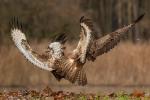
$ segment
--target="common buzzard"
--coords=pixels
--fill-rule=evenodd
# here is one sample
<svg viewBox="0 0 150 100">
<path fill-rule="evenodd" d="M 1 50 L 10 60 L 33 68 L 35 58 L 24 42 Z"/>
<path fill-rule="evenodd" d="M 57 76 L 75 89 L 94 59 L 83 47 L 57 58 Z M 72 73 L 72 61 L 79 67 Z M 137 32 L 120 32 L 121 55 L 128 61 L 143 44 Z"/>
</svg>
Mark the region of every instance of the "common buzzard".
<svg viewBox="0 0 150 100">
<path fill-rule="evenodd" d="M 64 44 L 66 41 L 66 36 L 65 34 L 61 34 L 53 41 L 48 45 L 47 58 L 45 59 L 39 54 L 34 51 L 33 50 L 28 43 L 25 35 L 23 29 L 22 31 L 22 26 L 16 18 L 14 18 L 11 22 L 12 27 L 11 28 L 11 35 L 13 40 L 15 44 L 19 50 L 25 57 L 27 59 L 33 64 L 36 66 L 45 70 L 51 71 L 54 76 L 55 76 L 57 80 L 61 80 L 63 78 L 68 80 L 72 83 L 78 83 L 78 85 L 82 85 L 82 86 L 87 84 L 87 80 L 85 71 L 84 71 L 83 67 L 87 60 L 89 61 L 93 61 L 94 62 L 97 57 L 107 52 L 116 46 L 119 41 L 120 41 L 121 37 L 123 37 L 127 31 L 133 28 L 137 22 L 138 22 L 143 18 L 144 14 L 143 14 L 132 23 L 128 25 L 118 29 L 116 31 L 109 33 L 106 35 L 102 37 L 100 37 L 94 32 L 94 28 L 91 20 L 84 17 L 81 17 L 80 22 L 80 29 L 81 27 L 80 35 L 80 39 L 77 46 L 72 52 L 69 56 L 64 53 Z"/>
</svg>

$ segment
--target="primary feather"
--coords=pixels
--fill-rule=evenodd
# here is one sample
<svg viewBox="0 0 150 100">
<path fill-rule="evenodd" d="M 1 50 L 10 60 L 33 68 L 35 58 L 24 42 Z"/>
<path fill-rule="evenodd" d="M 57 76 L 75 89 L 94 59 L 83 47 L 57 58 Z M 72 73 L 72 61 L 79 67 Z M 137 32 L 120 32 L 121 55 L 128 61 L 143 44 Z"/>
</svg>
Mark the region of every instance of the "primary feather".
<svg viewBox="0 0 150 100">
<path fill-rule="evenodd" d="M 92 43 L 91 47 L 88 52 L 87 56 L 88 60 L 90 60 L 94 61 L 98 56 L 108 52 L 109 51 L 117 45 L 122 37 L 124 36 L 126 32 L 133 28 L 136 24 L 137 23 L 144 17 L 144 14 L 143 14 L 136 19 L 138 20 L 132 21 L 134 22 L 130 24 L 121 28 L 120 28 L 113 32 L 109 33 L 106 35 L 100 38 L 96 39 L 93 40 Z"/>
<path fill-rule="evenodd" d="M 25 57 L 27 59 L 32 63 L 37 66 L 43 69 L 51 71 L 53 70 L 52 66 L 49 66 L 51 65 L 47 62 L 42 61 L 38 58 L 38 54 L 32 50 L 27 41 L 26 38 L 25 34 L 23 33 L 21 29 L 19 29 L 18 22 L 17 20 L 17 22 L 13 21 L 13 25 L 17 24 L 16 25 L 16 26 L 11 29 L 11 35 L 13 40 L 15 44 L 19 50 Z"/>
</svg>

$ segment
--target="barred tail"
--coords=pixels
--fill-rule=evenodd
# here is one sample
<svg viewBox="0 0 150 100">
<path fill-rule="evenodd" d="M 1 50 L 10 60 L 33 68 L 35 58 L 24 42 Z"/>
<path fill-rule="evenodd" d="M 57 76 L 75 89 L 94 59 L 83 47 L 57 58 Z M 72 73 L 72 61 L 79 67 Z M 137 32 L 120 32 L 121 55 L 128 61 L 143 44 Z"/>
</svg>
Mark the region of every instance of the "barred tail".
<svg viewBox="0 0 150 100">
<path fill-rule="evenodd" d="M 87 80 L 86 73 L 85 74 L 84 69 L 80 70 L 76 80 L 78 84 L 83 86 L 87 84 Z"/>
<path fill-rule="evenodd" d="M 77 77 L 79 73 L 79 68 L 74 67 L 70 66 L 68 66 L 65 70 L 64 68 L 65 75 L 65 79 L 69 80 L 71 83 L 75 83 Z"/>
</svg>

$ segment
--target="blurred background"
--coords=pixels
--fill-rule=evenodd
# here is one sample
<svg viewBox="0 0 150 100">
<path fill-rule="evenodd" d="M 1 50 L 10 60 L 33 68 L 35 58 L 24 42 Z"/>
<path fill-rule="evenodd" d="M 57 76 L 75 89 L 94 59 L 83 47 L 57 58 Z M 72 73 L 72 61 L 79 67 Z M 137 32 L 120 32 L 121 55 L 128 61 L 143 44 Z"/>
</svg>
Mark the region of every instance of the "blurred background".
<svg viewBox="0 0 150 100">
<path fill-rule="evenodd" d="M 95 26 L 96 31 L 102 36 L 118 28 L 128 24 L 138 17 L 140 14 L 146 13 L 144 18 L 133 30 L 129 31 L 120 44 L 108 53 L 101 56 L 93 63 L 89 61 L 85 66 L 86 71 L 88 79 L 88 85 L 95 86 L 119 85 L 122 86 L 150 86 L 150 41 L 149 43 L 150 37 L 150 0 L 0 0 L 0 87 L 16 87 L 47 86 L 45 85 L 53 86 L 68 85 L 72 86 L 68 81 L 64 80 L 57 82 L 56 80 L 50 72 L 42 70 L 34 66 L 23 57 L 13 43 L 10 36 L 10 27 L 9 23 L 12 17 L 16 16 L 23 22 L 28 40 L 34 50 L 40 53 L 45 51 L 50 40 L 58 34 L 62 32 L 66 32 L 69 38 L 67 45 L 67 50 L 70 51 L 75 47 L 78 41 L 80 29 L 79 22 L 80 17 L 84 15 L 85 16 L 92 19 Z"/>
</svg>

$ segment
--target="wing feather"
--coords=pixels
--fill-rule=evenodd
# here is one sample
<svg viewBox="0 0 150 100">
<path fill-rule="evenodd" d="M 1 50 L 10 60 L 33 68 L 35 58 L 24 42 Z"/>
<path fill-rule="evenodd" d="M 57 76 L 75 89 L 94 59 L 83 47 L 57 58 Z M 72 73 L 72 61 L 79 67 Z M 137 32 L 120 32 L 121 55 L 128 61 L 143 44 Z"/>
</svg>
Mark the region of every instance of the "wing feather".
<svg viewBox="0 0 150 100">
<path fill-rule="evenodd" d="M 21 27 L 17 25 L 19 25 L 18 22 L 14 21 L 13 23 L 12 21 L 13 28 L 11 29 L 11 33 L 12 39 L 15 44 L 19 50 L 25 57 L 26 59 L 30 61 L 30 62 L 38 67 L 46 70 L 51 71 L 53 70 L 52 65 L 54 64 L 51 64 L 45 61 L 41 61 L 43 60 L 37 57 L 41 55 L 39 55 L 35 52 L 32 50 L 27 41 L 26 38 L 25 34 L 18 28 Z M 15 25 L 17 26 L 14 26 Z"/>
<path fill-rule="evenodd" d="M 105 36 L 94 41 L 88 53 L 88 57 L 86 57 L 90 60 L 94 61 L 96 58 L 98 56 L 108 52 L 109 51 L 116 46 L 119 42 L 121 38 L 122 37 L 124 36 L 126 32 L 133 28 L 137 22 L 138 22 L 143 18 L 144 14 L 142 15 L 136 20 L 131 24 L 128 25 L 123 27 L 124 28 L 121 28 L 111 33 L 109 33 Z"/>
<path fill-rule="evenodd" d="M 92 37 L 93 33 L 92 35 L 93 31 L 93 25 L 90 19 L 88 19 L 83 16 L 82 18 L 81 16 L 80 23 L 80 39 L 76 48 L 73 53 L 74 53 L 74 57 L 80 59 L 81 64 L 82 63 L 85 63 L 86 59 L 87 52 L 91 42 L 91 40 L 93 36 Z M 96 37 L 96 34 L 93 35 Z"/>
</svg>

